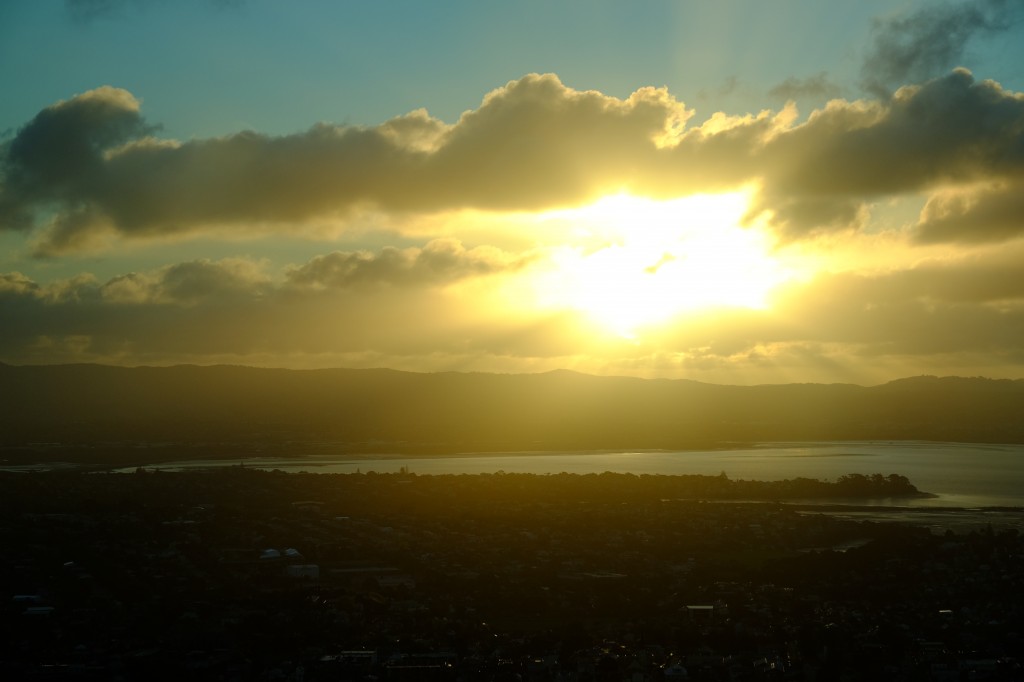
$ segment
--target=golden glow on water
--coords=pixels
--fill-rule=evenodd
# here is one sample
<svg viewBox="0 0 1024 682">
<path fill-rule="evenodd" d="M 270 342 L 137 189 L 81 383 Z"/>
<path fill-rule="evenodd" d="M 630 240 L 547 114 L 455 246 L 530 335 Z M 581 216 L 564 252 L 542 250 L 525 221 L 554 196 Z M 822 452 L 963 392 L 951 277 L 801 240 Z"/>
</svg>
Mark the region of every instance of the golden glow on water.
<svg viewBox="0 0 1024 682">
<path fill-rule="evenodd" d="M 554 270 L 537 279 L 538 299 L 544 306 L 579 310 L 613 332 L 629 339 L 642 329 L 675 317 L 721 307 L 766 308 L 770 290 L 790 277 L 785 268 L 772 256 L 770 236 L 758 226 L 741 227 L 739 223 L 748 206 L 748 192 L 736 192 L 660 201 L 623 194 L 609 196 L 583 208 L 553 213 L 548 218 L 573 224 L 579 245 L 568 245 L 556 251 Z"/>
</svg>

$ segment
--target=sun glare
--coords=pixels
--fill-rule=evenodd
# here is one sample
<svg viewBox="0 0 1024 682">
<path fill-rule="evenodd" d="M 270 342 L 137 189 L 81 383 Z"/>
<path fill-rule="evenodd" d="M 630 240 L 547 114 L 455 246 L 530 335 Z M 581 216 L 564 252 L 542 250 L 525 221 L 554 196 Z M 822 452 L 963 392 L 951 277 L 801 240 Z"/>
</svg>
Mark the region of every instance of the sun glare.
<svg viewBox="0 0 1024 682">
<path fill-rule="evenodd" d="M 642 328 L 653 326 L 679 315 L 723 307 L 765 308 L 770 291 L 788 277 L 783 267 L 771 256 L 771 241 L 767 233 L 757 226 L 739 227 L 739 221 L 746 210 L 749 196 L 745 191 L 659 201 L 625 194 L 609 196 L 581 209 L 557 212 L 557 220 L 571 222 L 580 244 L 568 244 L 557 252 L 555 272 L 540 285 L 539 297 L 549 306 L 580 310 L 605 327 L 626 338 L 634 338 Z"/>
</svg>

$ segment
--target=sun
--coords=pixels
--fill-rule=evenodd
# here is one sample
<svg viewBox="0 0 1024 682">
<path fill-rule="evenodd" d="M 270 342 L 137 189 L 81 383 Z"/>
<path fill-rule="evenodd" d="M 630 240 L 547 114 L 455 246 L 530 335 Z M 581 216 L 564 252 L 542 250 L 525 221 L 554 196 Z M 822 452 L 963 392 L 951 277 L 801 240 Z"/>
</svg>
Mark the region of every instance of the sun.
<svg viewBox="0 0 1024 682">
<path fill-rule="evenodd" d="M 694 196 L 662 201 L 625 194 L 608 196 L 588 206 L 558 213 L 557 219 L 575 225 L 573 241 L 556 250 L 554 270 L 539 284 L 541 297 L 548 306 L 576 309 L 618 335 L 632 339 L 641 329 L 655 326 L 677 317 L 723 307 L 762 309 L 768 305 L 770 291 L 790 277 L 785 268 L 773 257 L 771 235 L 759 226 L 739 226 L 750 200 L 748 191 Z"/>
</svg>

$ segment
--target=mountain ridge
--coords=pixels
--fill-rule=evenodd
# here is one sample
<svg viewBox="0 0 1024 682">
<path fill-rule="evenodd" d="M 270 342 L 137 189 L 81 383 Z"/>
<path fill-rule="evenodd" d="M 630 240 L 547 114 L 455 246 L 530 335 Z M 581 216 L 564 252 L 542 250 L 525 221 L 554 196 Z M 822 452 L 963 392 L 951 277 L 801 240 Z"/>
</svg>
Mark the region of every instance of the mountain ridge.
<svg viewBox="0 0 1024 682">
<path fill-rule="evenodd" d="M 472 372 L 417 373 L 383 368 L 343 368 L 300 370 L 233 365 L 121 366 L 90 364 L 58 365 L 0 365 L 0 445 L 7 450 L 40 450 L 39 442 L 81 454 L 89 449 L 144 448 L 158 444 L 207 450 L 261 447 L 281 454 L 322 451 L 434 452 L 613 449 L 701 449 L 756 442 L 815 440 L 919 440 L 1024 443 L 1024 380 L 965 377 L 909 377 L 873 386 L 807 383 L 744 385 L 713 384 L 684 379 L 655 379 L 590 375 L 567 370 L 529 374 L 495 374 Z"/>
</svg>

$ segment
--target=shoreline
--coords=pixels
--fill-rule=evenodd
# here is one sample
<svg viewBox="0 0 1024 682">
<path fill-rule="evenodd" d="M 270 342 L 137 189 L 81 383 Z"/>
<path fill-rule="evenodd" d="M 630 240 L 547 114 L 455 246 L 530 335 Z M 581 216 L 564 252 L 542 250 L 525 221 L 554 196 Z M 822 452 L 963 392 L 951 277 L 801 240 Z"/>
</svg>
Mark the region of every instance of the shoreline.
<svg viewBox="0 0 1024 682">
<path fill-rule="evenodd" d="M 385 443 L 364 443 L 317 441 L 274 444 L 241 442 L 214 444 L 127 442 L 92 444 L 39 443 L 0 446 L 0 471 L 79 467 L 98 468 L 123 468 L 183 463 L 216 462 L 220 467 L 235 462 L 281 461 L 290 464 L 311 464 L 386 461 L 403 459 L 428 461 L 442 459 L 559 457 L 617 455 L 752 453 L 760 454 L 766 451 L 848 447 L 852 450 L 860 448 L 903 448 L 908 449 L 953 448 L 989 449 L 1024 448 L 1022 443 L 1005 443 L 885 439 L 881 440 L 742 441 L 717 441 L 688 446 L 649 448 L 616 447 L 612 448 L 498 449 L 478 448 L 456 449 L 440 444 L 413 444 L 397 442 L 384 449 Z M 877 453 L 852 452 L 797 452 L 776 456 L 789 459 L 869 458 Z"/>
<path fill-rule="evenodd" d="M 140 468 L 167 471 L 233 467 L 315 473 L 375 473 L 462 474 L 529 473 L 541 475 L 621 473 L 637 476 L 724 475 L 732 481 L 834 481 L 847 476 L 901 473 L 925 493 L 903 498 L 894 504 L 917 509 L 946 507 L 958 509 L 1024 507 L 1024 446 L 921 441 L 846 441 L 719 442 L 716 448 L 678 450 L 659 448 L 560 450 L 532 449 L 482 451 L 469 449 L 449 454 L 434 452 L 405 453 L 400 448 L 371 452 L 335 448 L 335 443 L 318 442 L 315 449 L 284 452 L 275 447 L 243 447 L 242 443 L 223 448 L 182 449 L 171 443 L 159 443 L 147 448 L 84 448 L 70 456 L 26 457 L 24 449 L 12 458 L 10 450 L 0 449 L 0 471 L 20 473 L 54 471 L 131 473 Z M 879 508 L 893 504 L 881 498 L 869 505 Z"/>
</svg>

